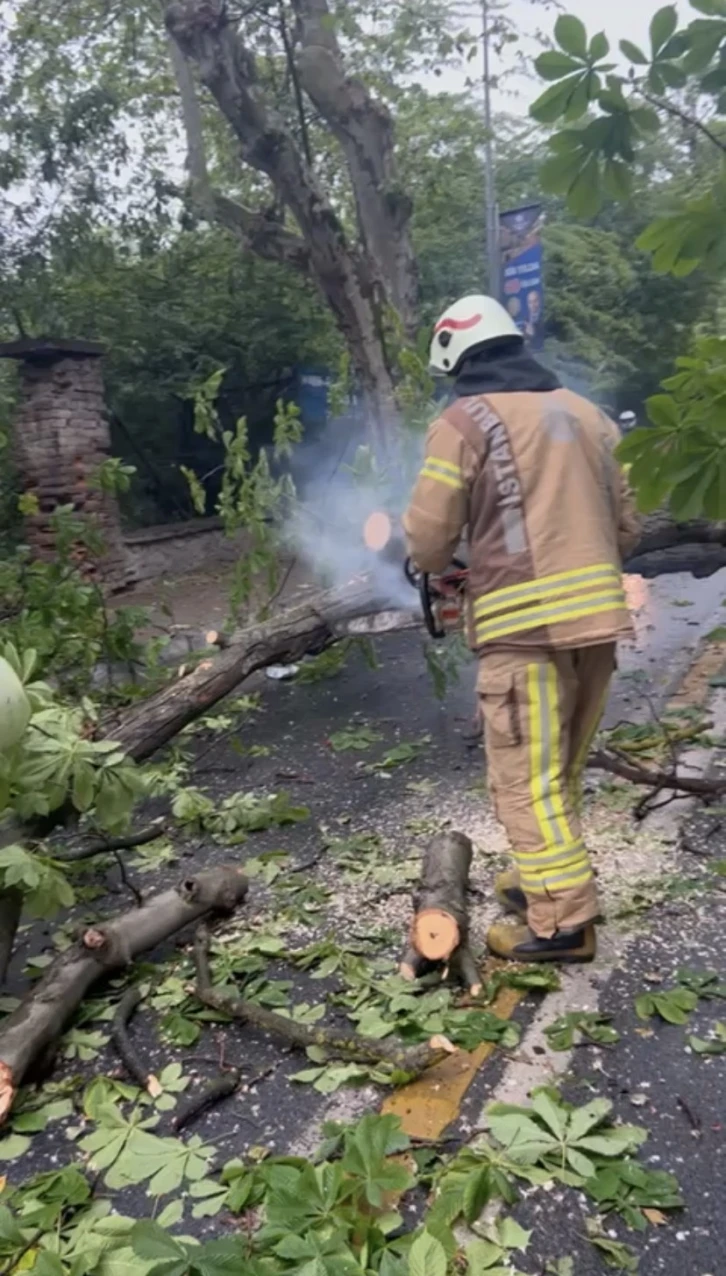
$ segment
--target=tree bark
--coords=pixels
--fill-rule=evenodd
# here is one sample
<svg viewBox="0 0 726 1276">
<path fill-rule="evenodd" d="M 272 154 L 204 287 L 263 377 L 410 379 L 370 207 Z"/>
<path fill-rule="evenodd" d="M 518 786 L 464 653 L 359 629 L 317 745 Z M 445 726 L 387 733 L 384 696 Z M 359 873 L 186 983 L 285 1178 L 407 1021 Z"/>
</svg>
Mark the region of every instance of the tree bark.
<svg viewBox="0 0 726 1276">
<path fill-rule="evenodd" d="M 297 255 L 284 228 L 258 240 L 270 254 L 285 245 L 279 259 L 306 265 L 332 312 L 349 351 L 372 422 L 385 434 L 394 419 L 393 382 L 382 338 L 381 298 L 375 284 L 387 276 L 387 262 L 377 263 L 373 255 L 373 237 L 378 243 L 384 235 L 363 237 L 360 245 L 352 247 L 337 213 L 284 121 L 265 99 L 255 60 L 229 13 L 225 0 L 177 0 L 165 8 L 166 28 L 186 61 L 195 63 L 201 78 L 238 139 L 242 160 L 269 178 L 281 207 L 289 209 L 300 230 L 301 252 Z M 191 106 L 189 81 L 175 64 L 182 99 L 189 154 L 199 176 L 203 169 L 199 115 Z M 234 201 L 224 199 L 215 209 L 226 225 L 240 225 L 250 214 L 235 211 Z M 373 103 L 361 86 L 355 99 L 358 116 L 379 120 Z M 388 223 L 390 235 L 399 235 L 405 223 L 403 202 Z M 247 242 L 255 244 L 255 236 L 243 231 Z M 349 87 L 346 101 L 354 91 Z"/>
<path fill-rule="evenodd" d="M 136 760 L 147 758 L 172 738 L 185 726 L 230 692 L 254 671 L 273 663 L 293 663 L 308 653 L 318 653 L 339 640 L 356 632 L 381 632 L 418 627 L 421 622 L 415 613 L 385 611 L 372 594 L 370 585 L 365 579 L 352 582 L 345 590 L 324 592 L 260 624 L 238 631 L 232 637 L 229 647 L 216 657 L 201 662 L 194 671 L 132 708 L 118 722 L 108 721 L 103 724 L 103 732 Z M 370 628 L 363 629 L 355 622 L 375 613 Z"/>
<path fill-rule="evenodd" d="M 412 203 L 397 181 L 394 148 L 394 130 L 391 115 L 384 103 L 375 100 L 361 80 L 347 74 L 328 0 L 293 0 L 298 19 L 301 45 L 297 60 L 303 87 L 342 148 L 355 198 L 359 228 L 366 250 L 377 270 L 377 285 L 400 314 L 407 336 L 414 341 L 418 323 L 418 272 L 409 233 Z"/>
<path fill-rule="evenodd" d="M 676 522 L 668 510 L 659 510 L 644 518 L 641 539 L 626 563 L 626 570 L 650 576 L 676 571 L 690 572 L 697 576 L 707 576 L 726 565 L 726 523 L 703 520 L 693 520 L 683 523 Z"/>
<path fill-rule="evenodd" d="M 0 892 L 0 987 L 4 984 L 13 952 L 15 939 L 23 907 L 23 895 L 19 888 L 11 887 Z"/>
<path fill-rule="evenodd" d="M 4 984 L 13 952 L 15 939 L 23 908 L 23 893 L 18 887 L 12 886 L 0 890 L 0 988 Z M 0 831 L 0 850 L 22 841 L 22 830 L 12 817 Z"/>
<path fill-rule="evenodd" d="M 412 980 L 432 969 L 443 967 L 455 976 L 475 995 L 481 990 L 481 981 L 476 962 L 470 949 L 468 940 L 469 922 L 467 896 L 473 847 L 469 838 L 458 832 L 445 832 L 433 838 L 424 856 L 421 879 L 414 901 L 414 910 L 409 945 L 399 968 L 403 977 Z"/>
<path fill-rule="evenodd" d="M 190 924 L 212 914 L 231 913 L 246 897 L 248 885 L 243 873 L 237 867 L 221 867 L 204 871 L 179 883 L 177 887 L 157 895 L 143 907 L 100 925 L 88 928 L 77 942 L 55 960 L 17 1008 L 0 1025 L 0 1122 L 6 1118 L 17 1091 L 33 1062 L 53 1046 L 68 1021 L 94 982 L 104 976 L 129 964 L 138 954 L 151 948 Z"/>
</svg>

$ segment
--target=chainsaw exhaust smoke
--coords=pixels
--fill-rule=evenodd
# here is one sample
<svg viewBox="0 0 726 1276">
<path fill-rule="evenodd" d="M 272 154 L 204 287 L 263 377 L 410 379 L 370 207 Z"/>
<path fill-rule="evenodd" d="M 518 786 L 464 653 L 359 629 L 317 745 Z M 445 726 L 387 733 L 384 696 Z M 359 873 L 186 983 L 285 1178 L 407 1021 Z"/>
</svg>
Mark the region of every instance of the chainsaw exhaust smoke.
<svg viewBox="0 0 726 1276">
<path fill-rule="evenodd" d="M 404 575 L 406 552 L 401 515 L 407 503 L 417 466 L 388 463 L 385 467 L 366 449 L 365 472 L 361 473 L 361 453 L 352 442 L 341 457 L 339 432 L 336 438 L 331 430 L 331 437 L 306 446 L 295 458 L 295 479 L 299 501 L 287 525 L 285 538 L 289 547 L 325 587 L 343 587 L 356 576 L 369 575 L 376 598 L 383 606 L 416 611 L 416 597 Z"/>
</svg>

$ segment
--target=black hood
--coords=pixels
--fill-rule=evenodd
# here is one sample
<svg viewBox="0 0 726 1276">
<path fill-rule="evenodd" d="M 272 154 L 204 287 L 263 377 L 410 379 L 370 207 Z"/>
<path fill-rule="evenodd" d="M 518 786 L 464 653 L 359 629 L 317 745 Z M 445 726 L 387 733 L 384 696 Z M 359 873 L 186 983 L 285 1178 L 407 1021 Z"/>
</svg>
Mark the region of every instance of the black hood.
<svg viewBox="0 0 726 1276">
<path fill-rule="evenodd" d="M 462 362 L 453 387 L 453 398 L 457 398 L 490 393 L 527 392 L 548 392 L 562 388 L 559 379 L 535 359 L 521 342 L 481 349 L 474 352 Z"/>
</svg>

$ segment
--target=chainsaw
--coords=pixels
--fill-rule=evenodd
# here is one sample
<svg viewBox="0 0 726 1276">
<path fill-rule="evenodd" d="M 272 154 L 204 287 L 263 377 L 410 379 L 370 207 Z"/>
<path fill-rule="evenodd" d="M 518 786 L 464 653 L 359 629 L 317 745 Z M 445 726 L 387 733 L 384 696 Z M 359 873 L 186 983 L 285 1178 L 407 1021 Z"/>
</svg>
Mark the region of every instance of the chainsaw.
<svg viewBox="0 0 726 1276">
<path fill-rule="evenodd" d="M 465 600 L 468 577 L 468 565 L 457 556 L 445 571 L 437 574 L 420 571 L 409 556 L 404 563 L 404 573 L 409 584 L 418 591 L 425 625 L 430 636 L 437 640 L 464 628 Z M 390 564 L 400 563 L 404 543 L 402 534 L 393 517 L 384 511 L 375 510 L 368 517 L 362 529 L 363 541 L 367 548 Z"/>
<path fill-rule="evenodd" d="M 418 590 L 425 626 L 432 639 L 440 640 L 451 633 L 461 631 L 465 622 L 465 601 L 468 577 L 468 566 L 460 559 L 455 557 L 449 567 L 439 575 L 420 571 L 409 556 L 404 563 L 404 573 L 410 585 Z"/>
</svg>

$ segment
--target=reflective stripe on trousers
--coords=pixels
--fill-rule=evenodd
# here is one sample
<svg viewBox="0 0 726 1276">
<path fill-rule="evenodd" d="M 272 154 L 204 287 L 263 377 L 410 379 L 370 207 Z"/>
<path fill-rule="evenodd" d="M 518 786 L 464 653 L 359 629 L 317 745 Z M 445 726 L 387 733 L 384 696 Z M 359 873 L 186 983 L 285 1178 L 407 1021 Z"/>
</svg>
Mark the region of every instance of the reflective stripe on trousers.
<svg viewBox="0 0 726 1276">
<path fill-rule="evenodd" d="M 573 836 L 566 804 L 569 795 L 563 791 L 565 768 L 560 753 L 562 726 L 560 717 L 557 670 L 554 664 L 537 662 L 527 665 L 527 697 L 530 774 L 530 790 L 533 812 L 541 835 L 542 847 L 537 852 L 514 851 L 515 862 L 519 870 L 523 888 L 530 893 L 546 893 L 582 885 L 593 877 L 589 859 L 580 835 Z"/>
</svg>

